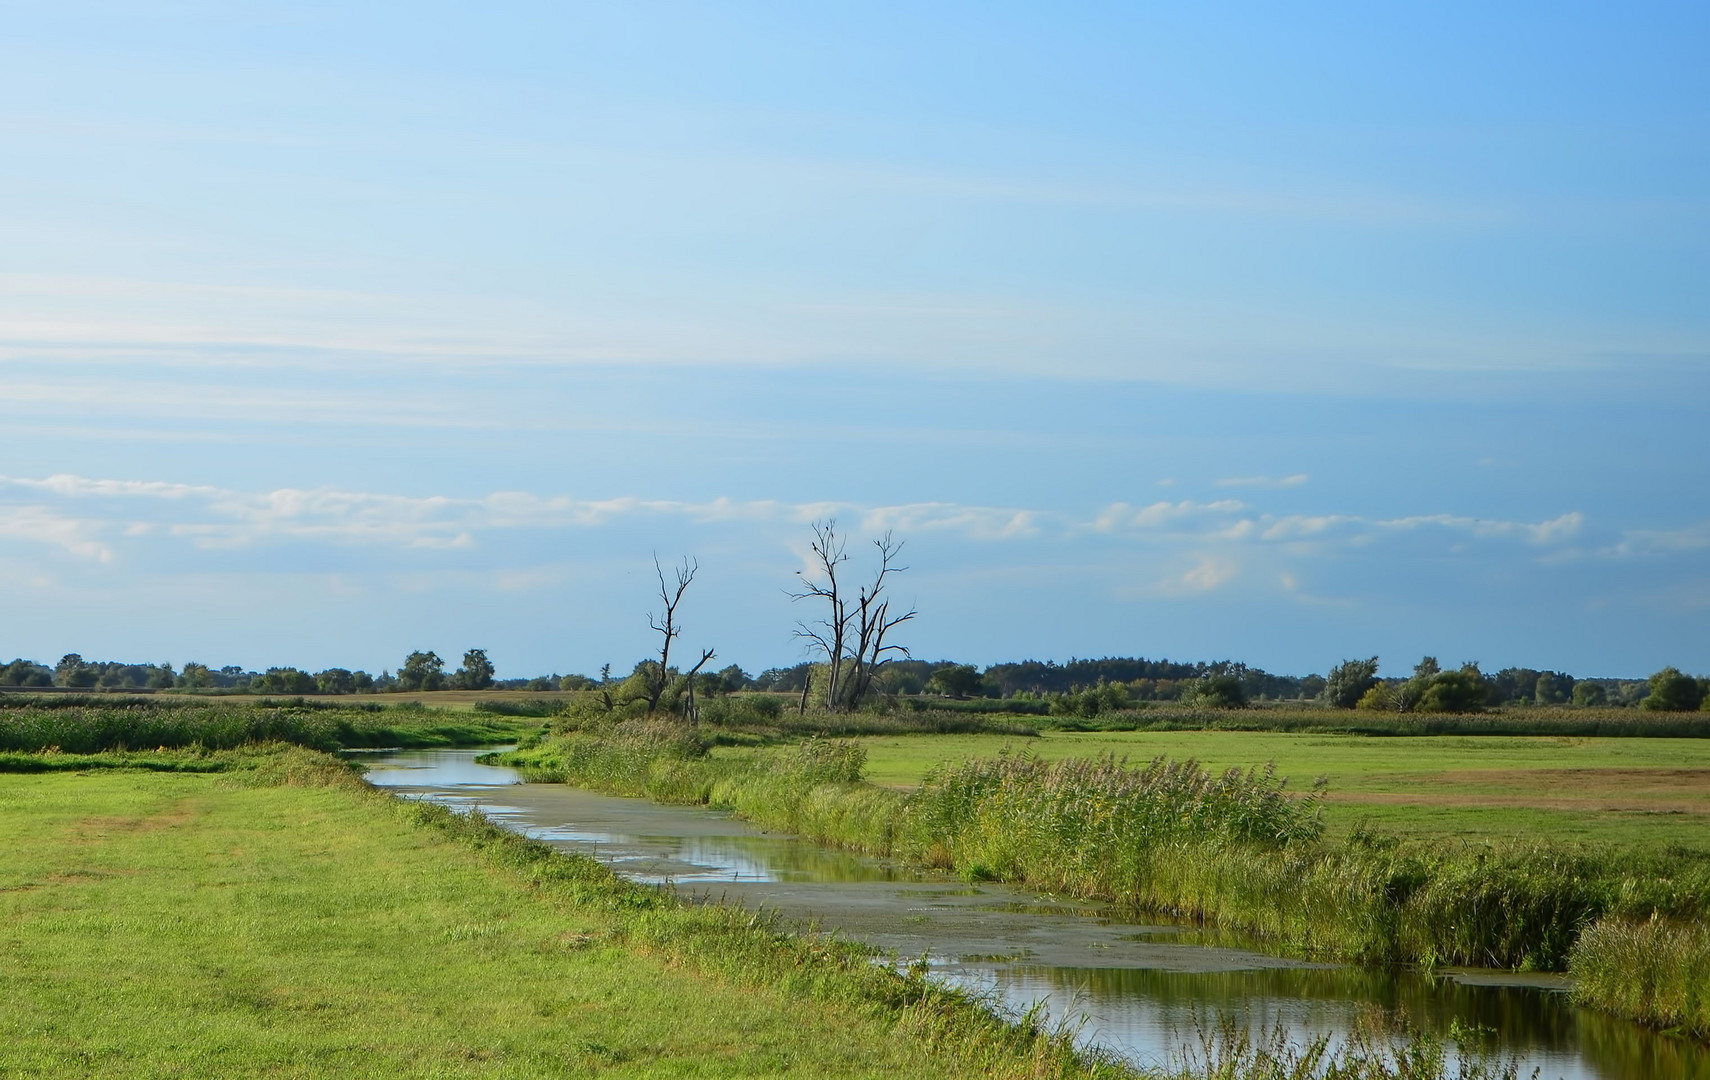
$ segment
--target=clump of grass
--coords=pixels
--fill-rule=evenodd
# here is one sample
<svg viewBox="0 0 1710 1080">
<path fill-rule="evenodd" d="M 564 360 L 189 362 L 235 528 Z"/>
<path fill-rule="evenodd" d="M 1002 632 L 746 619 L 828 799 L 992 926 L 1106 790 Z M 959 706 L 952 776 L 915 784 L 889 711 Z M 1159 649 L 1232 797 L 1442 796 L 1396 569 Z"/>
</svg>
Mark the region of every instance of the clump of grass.
<svg viewBox="0 0 1710 1080">
<path fill-rule="evenodd" d="M 1156 759 L 1141 770 L 1110 757 L 1046 762 L 1024 752 L 945 767 L 930 775 L 908 801 L 903 837 L 908 850 L 934 852 L 936 862 L 977 869 L 976 875 L 1026 881 L 1089 895 L 1132 894 L 1136 882 L 1148 876 L 1151 862 L 1167 849 L 1176 858 L 1183 846 L 1234 844 L 1268 847 L 1316 841 L 1322 832 L 1317 795 L 1291 799 L 1271 767 L 1213 775 L 1196 763 Z"/>
<path fill-rule="evenodd" d="M 1585 1004 L 1658 1027 L 1675 1029 L 1702 1039 L 1710 1039 L 1710 931 L 1702 922 L 1684 923 L 1653 918 L 1647 920 L 1605 919 L 1586 929 L 1572 955 L 1570 969 L 1577 981 L 1575 997 Z"/>
</svg>

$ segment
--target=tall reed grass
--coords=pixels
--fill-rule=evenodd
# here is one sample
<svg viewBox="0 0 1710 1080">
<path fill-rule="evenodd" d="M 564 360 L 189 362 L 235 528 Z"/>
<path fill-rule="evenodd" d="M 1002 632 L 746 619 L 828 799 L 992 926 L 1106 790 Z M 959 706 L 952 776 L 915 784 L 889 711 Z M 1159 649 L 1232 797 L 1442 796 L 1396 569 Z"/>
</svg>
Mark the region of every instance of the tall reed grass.
<svg viewBox="0 0 1710 1080">
<path fill-rule="evenodd" d="M 0 709 L 0 750 L 35 752 L 54 748 L 68 754 L 196 746 L 212 749 L 229 749 L 253 743 L 284 742 L 325 750 L 356 747 L 449 745 L 501 741 L 520 730 L 518 721 L 446 714 L 417 708 L 341 707 L 318 703 L 192 698 L 64 698 L 22 702 L 7 695 Z"/>
<path fill-rule="evenodd" d="M 1576 997 L 1585 1004 L 1660 1027 L 1676 1029 L 1701 1039 L 1710 1039 L 1710 929 L 1701 921 L 1689 923 L 1653 918 L 1643 921 L 1614 918 L 1602 920 L 1585 931 L 1571 957 L 1570 970 L 1577 979 Z"/>
</svg>

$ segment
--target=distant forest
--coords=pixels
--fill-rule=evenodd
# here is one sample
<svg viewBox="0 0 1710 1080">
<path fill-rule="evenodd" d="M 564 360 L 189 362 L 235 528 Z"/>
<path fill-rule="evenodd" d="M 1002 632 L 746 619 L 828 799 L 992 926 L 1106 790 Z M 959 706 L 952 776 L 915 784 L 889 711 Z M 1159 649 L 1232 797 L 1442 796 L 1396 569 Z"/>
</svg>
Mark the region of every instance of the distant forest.
<svg viewBox="0 0 1710 1080">
<path fill-rule="evenodd" d="M 1530 704 L 1695 708 L 1710 699 L 1710 683 L 1667 668 L 1648 679 L 1578 678 L 1564 672 L 1515 667 L 1484 674 L 1474 664 L 1444 672 L 1427 656 L 1408 677 L 1378 677 L 1377 659 L 1344 661 L 1328 675 L 1280 675 L 1234 661 L 1184 662 L 1133 656 L 1057 661 L 1021 660 L 980 667 L 948 660 L 894 659 L 883 664 L 873 690 L 881 696 L 933 696 L 960 699 L 1044 699 L 1100 693 L 1109 704 L 1183 701 L 1233 707 L 1265 701 L 1321 701 L 1346 707 L 1407 709 L 1430 694 L 1458 694 L 1453 703 L 1467 707 Z M 454 672 L 433 652 L 411 652 L 397 670 L 375 674 L 337 667 L 314 673 L 287 666 L 255 671 L 236 666 L 174 665 L 90 660 L 70 653 L 51 666 L 20 658 L 0 669 L 0 688 L 115 691 L 180 690 L 264 694 L 351 694 L 450 689 L 589 690 L 611 687 L 644 672 L 653 661 L 643 660 L 628 674 L 614 677 L 609 665 L 596 675 L 544 675 L 532 678 L 496 679 L 484 649 L 471 649 Z M 735 665 L 695 675 L 695 692 L 707 696 L 744 691 L 801 694 L 822 662 L 767 669 L 754 677 Z M 1654 693 L 1660 685 L 1670 697 L 1666 707 Z"/>
</svg>

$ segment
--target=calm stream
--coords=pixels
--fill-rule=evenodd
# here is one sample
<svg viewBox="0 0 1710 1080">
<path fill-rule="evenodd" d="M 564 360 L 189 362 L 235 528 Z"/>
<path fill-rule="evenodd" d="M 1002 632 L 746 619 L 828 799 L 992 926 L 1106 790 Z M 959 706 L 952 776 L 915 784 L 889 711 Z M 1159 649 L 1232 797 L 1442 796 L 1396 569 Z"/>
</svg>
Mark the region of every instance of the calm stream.
<svg viewBox="0 0 1710 1080">
<path fill-rule="evenodd" d="M 1371 1006 L 1404 1011 L 1414 1024 L 1446 1035 L 1452 1022 L 1491 1030 L 1496 1048 L 1547 1078 L 1570 1080 L 1710 1080 L 1710 1050 L 1572 1006 L 1558 977 L 1462 970 L 1440 971 L 1436 977 L 1293 961 L 1222 943 L 1207 943 L 1189 927 L 1125 922 L 1097 906 L 1063 902 L 1000 885 L 971 885 L 759 830 L 720 812 L 596 794 L 564 785 L 524 784 L 513 770 L 476 764 L 477 750 L 401 751 L 365 759 L 374 785 L 464 809 L 477 807 L 496 822 L 563 849 L 593 855 L 634 880 L 673 885 L 681 892 L 775 911 L 788 921 L 817 924 L 911 959 L 926 953 L 942 977 L 995 994 L 1017 1012 L 1044 1000 L 1054 1017 L 1084 1018 L 1081 1037 L 1144 1064 L 1165 1064 L 1194 1044 L 1197 1021 L 1217 1014 L 1267 1029 L 1279 1024 L 1297 1038 L 1345 1032 Z"/>
</svg>

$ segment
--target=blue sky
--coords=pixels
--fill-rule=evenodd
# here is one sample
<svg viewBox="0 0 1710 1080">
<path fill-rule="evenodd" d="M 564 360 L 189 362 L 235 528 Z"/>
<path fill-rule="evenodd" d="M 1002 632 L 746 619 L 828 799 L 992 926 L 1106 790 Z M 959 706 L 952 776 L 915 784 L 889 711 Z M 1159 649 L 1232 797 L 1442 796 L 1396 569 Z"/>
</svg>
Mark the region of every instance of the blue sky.
<svg viewBox="0 0 1710 1080">
<path fill-rule="evenodd" d="M 1422 654 L 1617 676 L 1710 665 L 1710 458 L 1702 443 L 1710 380 L 1710 17 L 1700 5 L 1315 5 L 1310 12 L 1259 6 L 346 4 L 5 4 L 0 33 L 0 475 L 0 654 L 391 668 L 411 649 L 487 647 L 505 676 L 626 666 L 648 649 L 652 554 L 701 560 L 684 641 L 754 669 L 798 660 L 788 589 L 813 521 L 833 515 L 860 541 L 892 527 L 907 543 L 915 652 L 978 661 L 1113 654 L 1236 659 L 1299 674 L 1375 652 L 1397 673 Z"/>
</svg>

